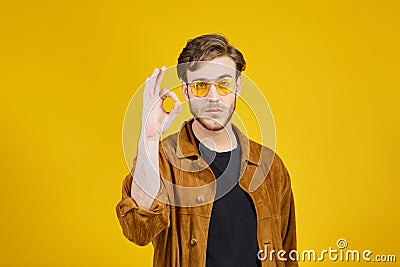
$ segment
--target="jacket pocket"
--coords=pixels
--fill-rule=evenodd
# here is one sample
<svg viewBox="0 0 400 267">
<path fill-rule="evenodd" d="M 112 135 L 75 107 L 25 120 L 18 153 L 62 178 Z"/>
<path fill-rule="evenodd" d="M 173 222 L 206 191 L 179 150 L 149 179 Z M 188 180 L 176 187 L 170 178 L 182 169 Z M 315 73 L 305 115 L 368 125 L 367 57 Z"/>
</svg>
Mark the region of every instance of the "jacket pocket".
<svg viewBox="0 0 400 267">
<path fill-rule="evenodd" d="M 253 198 L 258 220 L 276 217 L 277 216 L 276 211 L 276 207 L 271 204 L 271 202 L 270 198 L 274 196 L 269 195 L 270 193 L 263 188 L 254 192 L 252 195 Z"/>
</svg>

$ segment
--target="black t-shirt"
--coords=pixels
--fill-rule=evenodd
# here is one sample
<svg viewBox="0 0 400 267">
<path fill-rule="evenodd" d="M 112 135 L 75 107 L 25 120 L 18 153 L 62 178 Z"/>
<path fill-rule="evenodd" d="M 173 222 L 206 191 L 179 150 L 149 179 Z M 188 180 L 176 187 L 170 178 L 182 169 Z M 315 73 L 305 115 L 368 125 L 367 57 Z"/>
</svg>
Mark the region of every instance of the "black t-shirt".
<svg viewBox="0 0 400 267">
<path fill-rule="evenodd" d="M 257 242 L 257 221 L 254 206 L 251 198 L 246 192 L 242 190 L 238 183 L 240 172 L 241 151 L 238 141 L 238 145 L 234 150 L 226 152 L 216 152 L 209 149 L 199 142 L 196 137 L 196 142 L 201 156 L 209 165 L 214 174 L 217 179 L 217 189 L 216 198 L 221 197 L 214 201 L 209 228 L 207 246 L 206 267 L 254 267 L 261 266 L 260 262 L 257 258 L 258 247 Z"/>
</svg>

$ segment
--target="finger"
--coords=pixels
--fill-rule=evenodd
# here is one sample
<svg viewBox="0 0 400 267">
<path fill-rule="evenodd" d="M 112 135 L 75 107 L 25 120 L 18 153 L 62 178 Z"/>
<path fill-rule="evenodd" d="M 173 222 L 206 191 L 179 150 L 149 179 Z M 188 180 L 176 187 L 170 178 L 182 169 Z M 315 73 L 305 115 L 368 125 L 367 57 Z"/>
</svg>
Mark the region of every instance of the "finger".
<svg viewBox="0 0 400 267">
<path fill-rule="evenodd" d="M 164 88 L 161 92 L 160 90 L 160 97 L 163 101 L 164 100 L 168 97 L 172 99 L 175 103 L 180 101 L 176 93 L 174 93 L 174 92 Z"/>
<path fill-rule="evenodd" d="M 153 89 L 154 91 L 153 90 L 153 95 L 154 95 L 160 91 L 160 86 L 164 76 L 166 72 L 166 67 L 164 66 L 163 65 L 157 76 L 155 85 Z"/>
<path fill-rule="evenodd" d="M 181 103 L 178 99 L 178 101 L 176 101 L 173 108 L 170 113 L 174 114 L 176 116 L 181 110 Z"/>
<path fill-rule="evenodd" d="M 148 88 L 148 84 L 147 86 L 149 78 L 146 78 L 146 80 L 143 93 L 143 101 L 146 102 L 147 102 L 150 97 L 150 90 Z"/>
<path fill-rule="evenodd" d="M 175 104 L 173 108 L 168 114 L 168 119 L 171 124 L 173 120 L 174 121 L 180 112 L 181 110 L 181 102 L 179 101 L 180 102 L 175 102 Z"/>
<path fill-rule="evenodd" d="M 162 129 L 163 127 L 163 133 L 164 133 L 168 130 L 172 123 L 176 118 L 181 110 L 181 103 L 182 102 L 179 101 L 175 102 L 173 109 L 169 112 L 166 113 L 168 114 L 165 120 Z"/>
<path fill-rule="evenodd" d="M 161 100 L 165 100 L 167 97 L 166 93 L 167 94 L 169 90 L 165 88 L 163 89 L 159 92 L 159 95 Z"/>
<path fill-rule="evenodd" d="M 146 92 L 151 96 L 154 95 L 154 88 L 157 78 L 157 76 L 159 72 L 158 68 L 155 68 L 152 74 L 149 78 L 146 79 L 146 83 L 145 88 Z"/>
</svg>

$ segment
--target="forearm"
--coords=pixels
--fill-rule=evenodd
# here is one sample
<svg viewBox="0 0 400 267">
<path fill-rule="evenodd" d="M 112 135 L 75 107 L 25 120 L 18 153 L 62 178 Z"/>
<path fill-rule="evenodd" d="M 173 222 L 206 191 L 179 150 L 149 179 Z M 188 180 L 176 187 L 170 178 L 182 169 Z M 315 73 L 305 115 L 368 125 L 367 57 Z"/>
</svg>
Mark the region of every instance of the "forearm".
<svg viewBox="0 0 400 267">
<path fill-rule="evenodd" d="M 137 205 L 146 209 L 150 209 L 155 197 L 160 189 L 159 155 L 159 138 L 147 138 L 141 135 L 139 139 L 138 146 L 138 152 L 136 161 L 136 165 L 134 167 L 133 177 L 131 189 L 131 197 L 136 201 Z"/>
<path fill-rule="evenodd" d="M 151 209 L 146 209 L 137 205 L 135 201 L 131 196 L 131 187 L 133 180 L 132 174 L 130 172 L 125 178 L 122 184 L 122 200 L 117 204 L 116 209 L 117 216 L 125 237 L 136 244 L 142 246 L 146 245 L 154 239 L 159 233 L 167 228 L 169 224 L 169 206 L 164 203 L 157 200 L 153 201 Z"/>
</svg>

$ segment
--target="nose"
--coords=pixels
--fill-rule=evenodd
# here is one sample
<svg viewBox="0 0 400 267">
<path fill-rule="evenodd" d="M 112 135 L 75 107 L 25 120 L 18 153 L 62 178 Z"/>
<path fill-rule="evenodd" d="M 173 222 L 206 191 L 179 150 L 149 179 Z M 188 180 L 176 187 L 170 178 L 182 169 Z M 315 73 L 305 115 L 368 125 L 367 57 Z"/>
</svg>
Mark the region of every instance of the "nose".
<svg viewBox="0 0 400 267">
<path fill-rule="evenodd" d="M 214 84 L 212 84 L 208 93 L 207 98 L 211 101 L 216 101 L 214 102 L 218 101 L 218 93 L 216 88 Z"/>
</svg>

